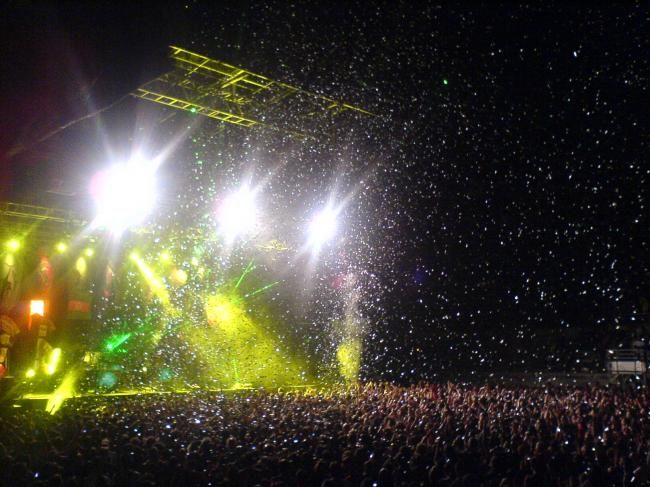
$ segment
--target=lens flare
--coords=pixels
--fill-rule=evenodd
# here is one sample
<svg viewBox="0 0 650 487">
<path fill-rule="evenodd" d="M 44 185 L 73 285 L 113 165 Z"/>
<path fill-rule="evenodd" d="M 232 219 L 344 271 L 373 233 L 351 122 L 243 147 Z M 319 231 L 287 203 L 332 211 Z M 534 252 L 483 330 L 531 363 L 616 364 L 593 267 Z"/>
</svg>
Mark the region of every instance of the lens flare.
<svg viewBox="0 0 650 487">
<path fill-rule="evenodd" d="M 141 222 L 152 210 L 156 201 L 156 183 L 155 176 L 157 164 L 137 158 L 127 163 L 113 166 L 95 176 L 91 184 L 91 194 L 95 201 L 97 216 L 95 222 L 96 226 L 106 228 L 113 233 L 120 234 L 126 229 Z"/>
<path fill-rule="evenodd" d="M 334 238 L 337 232 L 338 222 L 337 222 L 339 210 L 328 206 L 318 213 L 317 213 L 310 223 L 309 227 L 308 246 L 313 249 L 318 249 L 324 244 Z"/>
<path fill-rule="evenodd" d="M 19 249 L 21 245 L 20 241 L 19 241 L 16 239 L 10 239 L 6 244 L 6 245 L 10 250 L 14 251 Z"/>
<path fill-rule="evenodd" d="M 98 386 L 102 389 L 111 389 L 117 385 L 118 379 L 116 375 L 109 371 L 107 371 L 102 373 L 98 381 Z"/>
<path fill-rule="evenodd" d="M 31 300 L 30 303 L 30 315 L 37 315 L 44 316 L 45 314 L 45 301 L 43 300 Z"/>
<path fill-rule="evenodd" d="M 217 211 L 218 230 L 223 236 L 228 243 L 232 243 L 236 238 L 250 234 L 255 230 L 257 223 L 257 210 L 255 202 L 255 192 L 251 190 L 248 186 L 244 186 L 237 192 L 230 195 L 222 202 Z"/>
</svg>

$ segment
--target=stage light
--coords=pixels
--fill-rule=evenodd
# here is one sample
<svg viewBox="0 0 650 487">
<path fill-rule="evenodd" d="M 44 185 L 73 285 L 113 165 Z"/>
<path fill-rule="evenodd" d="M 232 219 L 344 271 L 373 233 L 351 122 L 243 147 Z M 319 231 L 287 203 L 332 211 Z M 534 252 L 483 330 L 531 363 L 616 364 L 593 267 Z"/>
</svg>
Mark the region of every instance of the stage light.
<svg viewBox="0 0 650 487">
<path fill-rule="evenodd" d="M 118 383 L 118 379 L 116 375 L 109 371 L 105 371 L 100 377 L 98 383 L 99 387 L 103 389 L 110 389 L 114 387 Z"/>
<path fill-rule="evenodd" d="M 188 277 L 187 273 L 185 270 L 176 268 L 171 271 L 171 278 L 172 280 L 175 284 L 180 286 L 186 284 Z"/>
<path fill-rule="evenodd" d="M 222 330 L 228 333 L 233 333 L 237 331 L 238 326 L 246 317 L 245 309 L 241 304 L 237 304 L 234 297 L 221 294 L 216 294 L 208 298 L 205 304 L 205 310 L 208 321 L 212 326 L 217 326 Z"/>
<path fill-rule="evenodd" d="M 171 255 L 169 251 L 162 251 L 159 256 L 160 260 L 165 263 L 167 263 L 171 261 L 172 259 Z"/>
<path fill-rule="evenodd" d="M 147 283 L 153 292 L 164 306 L 170 306 L 170 302 L 169 295 L 163 281 L 159 278 L 140 256 L 134 251 L 131 253 L 129 258 L 135 263 Z"/>
<path fill-rule="evenodd" d="M 25 374 L 26 377 L 29 378 L 33 378 L 36 374 L 35 370 L 33 369 L 28 369 Z"/>
<path fill-rule="evenodd" d="M 56 247 L 57 252 L 61 253 L 65 253 L 66 252 L 68 247 L 66 243 L 62 242 L 58 242 L 60 243 L 57 243 L 55 249 Z"/>
<path fill-rule="evenodd" d="M 49 364 L 47 365 L 46 374 L 49 375 L 53 375 L 56 371 L 57 366 L 61 355 L 61 349 L 59 348 L 53 348 Z"/>
<path fill-rule="evenodd" d="M 132 333 L 123 333 L 125 334 L 115 335 L 110 337 L 105 343 L 105 350 L 108 352 L 112 352 L 116 350 L 132 336 Z"/>
<path fill-rule="evenodd" d="M 217 213 L 218 229 L 224 236 L 227 242 L 232 242 L 238 237 L 250 233 L 255 229 L 257 217 L 257 212 L 255 204 L 255 192 L 244 186 L 237 192 L 232 194 L 224 200 L 218 209 Z"/>
<path fill-rule="evenodd" d="M 81 278 L 85 277 L 87 270 L 88 267 L 86 259 L 84 257 L 80 257 L 76 260 L 75 265 L 75 269 L 78 273 Z"/>
<path fill-rule="evenodd" d="M 70 398 L 75 396 L 76 388 L 76 384 L 80 374 L 77 368 L 74 368 L 68 372 L 67 372 L 60 384 L 49 397 L 46 406 L 46 411 L 53 415 L 60 409 L 66 399 Z"/>
<path fill-rule="evenodd" d="M 84 255 L 87 257 L 92 257 L 94 254 L 94 249 L 89 247 L 84 250 Z"/>
<path fill-rule="evenodd" d="M 6 244 L 6 245 L 10 250 L 15 251 L 19 249 L 21 245 L 20 243 L 21 242 L 16 239 L 10 239 Z"/>
<path fill-rule="evenodd" d="M 318 249 L 325 243 L 330 240 L 335 236 L 337 229 L 337 223 L 338 211 L 332 207 L 328 206 L 315 215 L 309 226 L 308 246 L 313 249 Z"/>
<path fill-rule="evenodd" d="M 98 174 L 91 184 L 91 193 L 95 201 L 97 214 L 95 224 L 117 234 L 132 226 L 141 222 L 153 209 L 156 199 L 156 186 L 155 175 L 158 164 L 136 158 L 125 164 L 116 165 Z"/>
<path fill-rule="evenodd" d="M 159 378 L 162 382 L 166 382 L 174 378 L 175 375 L 173 371 L 169 368 L 166 367 L 161 370 L 159 374 Z"/>
<path fill-rule="evenodd" d="M 44 300 L 31 300 L 30 303 L 30 316 L 37 315 L 44 316 L 45 314 L 44 312 L 45 304 Z"/>
</svg>

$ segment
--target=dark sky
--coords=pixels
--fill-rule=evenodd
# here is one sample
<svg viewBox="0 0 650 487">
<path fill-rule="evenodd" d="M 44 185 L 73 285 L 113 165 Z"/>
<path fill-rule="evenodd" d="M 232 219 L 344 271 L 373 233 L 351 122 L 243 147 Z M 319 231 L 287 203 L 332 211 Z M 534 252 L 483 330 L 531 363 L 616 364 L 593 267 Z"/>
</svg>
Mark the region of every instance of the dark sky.
<svg viewBox="0 0 650 487">
<path fill-rule="evenodd" d="M 575 331 L 575 338 L 565 340 L 566 350 L 599 350 L 600 344 L 585 346 L 587 339 L 606 335 L 618 319 L 626 320 L 649 294 L 648 223 L 648 10 L 642 2 L 592 7 L 582 4 L 465 3 L 463 7 L 424 6 L 418 2 L 388 2 L 375 6 L 331 2 L 261 5 L 189 1 L 171 6 L 90 2 L 88 6 L 77 3 L 7 2 L 3 8 L 1 55 L 3 110 L 0 144 L 2 155 L 2 198 L 31 200 L 53 185 L 77 191 L 90 149 L 81 149 L 78 141 L 98 136 L 95 118 L 38 144 L 37 140 L 59 125 L 112 102 L 166 69 L 167 45 L 171 43 L 369 108 L 383 118 L 368 125 L 366 140 L 378 140 L 378 132 L 387 134 L 383 143 L 372 151 L 381 175 L 368 221 L 376 230 L 372 263 L 381 280 L 382 310 L 373 348 L 389 367 L 408 368 L 403 359 L 409 353 L 413 364 L 422 361 L 418 348 L 444 360 L 460 356 L 476 367 L 521 361 L 544 360 L 550 335 Z M 122 117 L 125 134 L 134 123 L 136 102 L 127 99 L 106 117 Z"/>
</svg>

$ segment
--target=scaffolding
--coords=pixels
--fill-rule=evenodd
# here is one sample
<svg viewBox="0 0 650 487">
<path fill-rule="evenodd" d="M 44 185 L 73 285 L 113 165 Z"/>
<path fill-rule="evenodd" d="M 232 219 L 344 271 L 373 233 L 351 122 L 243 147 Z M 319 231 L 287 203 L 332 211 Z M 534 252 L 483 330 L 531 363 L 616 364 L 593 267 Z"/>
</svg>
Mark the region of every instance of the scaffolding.
<svg viewBox="0 0 650 487">
<path fill-rule="evenodd" d="M 344 102 L 305 90 L 196 53 L 176 46 L 170 46 L 170 58 L 174 61 L 175 69 L 139 87 L 132 95 L 138 98 L 243 127 L 252 127 L 273 129 L 304 137 L 312 136 L 324 130 L 329 122 L 344 113 L 372 116 L 371 112 Z"/>
</svg>

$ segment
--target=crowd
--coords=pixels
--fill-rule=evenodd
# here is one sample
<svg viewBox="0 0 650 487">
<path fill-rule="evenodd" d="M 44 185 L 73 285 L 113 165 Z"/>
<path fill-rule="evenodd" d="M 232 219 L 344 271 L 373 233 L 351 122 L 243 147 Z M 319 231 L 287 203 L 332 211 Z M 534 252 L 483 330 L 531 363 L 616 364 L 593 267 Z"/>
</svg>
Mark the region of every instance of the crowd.
<svg viewBox="0 0 650 487">
<path fill-rule="evenodd" d="M 650 394 L 646 388 L 593 386 L 548 388 L 423 384 L 406 387 L 384 384 L 366 384 L 351 388 L 314 391 L 169 394 L 69 399 L 57 414 L 22 408 L 6 408 L 0 416 L 0 483 L 4 485 L 141 486 L 151 485 L 308 486 L 554 486 L 647 485 L 649 476 L 650 432 Z"/>
</svg>

